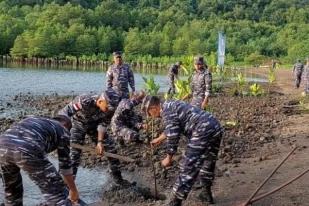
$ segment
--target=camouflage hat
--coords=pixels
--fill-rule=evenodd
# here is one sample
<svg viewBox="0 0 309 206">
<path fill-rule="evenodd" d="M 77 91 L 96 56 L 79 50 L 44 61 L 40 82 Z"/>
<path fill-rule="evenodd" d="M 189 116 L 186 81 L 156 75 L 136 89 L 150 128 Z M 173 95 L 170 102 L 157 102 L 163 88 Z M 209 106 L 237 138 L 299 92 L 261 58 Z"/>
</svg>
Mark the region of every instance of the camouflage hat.
<svg viewBox="0 0 309 206">
<path fill-rule="evenodd" d="M 113 51 L 113 56 L 116 57 L 121 57 L 122 55 L 121 51 L 115 51 L 114 53 Z"/>
<path fill-rule="evenodd" d="M 204 65 L 204 58 L 201 56 L 197 56 L 195 57 L 194 58 L 194 64 L 197 65 Z"/>
<path fill-rule="evenodd" d="M 160 98 L 156 96 L 147 95 L 143 100 L 141 106 L 141 110 L 146 113 L 147 113 L 147 111 L 150 105 L 156 102 L 160 104 Z"/>
<path fill-rule="evenodd" d="M 107 100 L 109 106 L 113 107 L 117 107 L 120 101 L 120 97 L 116 91 L 114 89 L 110 88 L 106 90 L 101 94 L 101 98 L 102 97 Z"/>
</svg>

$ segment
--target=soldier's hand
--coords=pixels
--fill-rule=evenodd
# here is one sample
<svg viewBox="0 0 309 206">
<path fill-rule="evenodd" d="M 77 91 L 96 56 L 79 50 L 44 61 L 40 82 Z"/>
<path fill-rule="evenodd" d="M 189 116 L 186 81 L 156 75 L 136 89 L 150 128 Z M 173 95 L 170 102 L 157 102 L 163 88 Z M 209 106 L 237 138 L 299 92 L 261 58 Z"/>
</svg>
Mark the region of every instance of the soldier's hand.
<svg viewBox="0 0 309 206">
<path fill-rule="evenodd" d="M 74 206 L 74 204 L 78 204 L 79 198 L 79 194 L 77 190 L 69 190 L 69 197 L 68 197 L 73 204 Z"/>
<path fill-rule="evenodd" d="M 154 139 L 150 142 L 151 146 L 153 146 L 154 147 L 160 145 L 162 141 L 160 138 L 161 137 L 159 137 Z"/>
<path fill-rule="evenodd" d="M 167 156 L 167 157 L 161 161 L 161 165 L 165 168 L 171 165 L 172 163 L 172 156 L 168 155 Z"/>
<path fill-rule="evenodd" d="M 208 99 L 205 99 L 202 104 L 201 106 L 204 111 L 208 105 Z"/>
<path fill-rule="evenodd" d="M 145 130 L 149 129 L 148 128 L 148 124 L 142 124 L 142 128 Z"/>
<path fill-rule="evenodd" d="M 104 148 L 102 142 L 98 142 L 97 147 L 96 145 L 96 150 L 97 154 L 102 155 L 103 155 L 104 151 Z"/>
</svg>

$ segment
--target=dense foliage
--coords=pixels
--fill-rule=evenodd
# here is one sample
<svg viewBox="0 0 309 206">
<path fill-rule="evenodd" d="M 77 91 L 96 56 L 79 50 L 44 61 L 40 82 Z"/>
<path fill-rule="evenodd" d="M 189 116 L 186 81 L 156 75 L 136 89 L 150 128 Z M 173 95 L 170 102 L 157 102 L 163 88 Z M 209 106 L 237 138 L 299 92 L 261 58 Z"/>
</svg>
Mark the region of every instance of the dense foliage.
<svg viewBox="0 0 309 206">
<path fill-rule="evenodd" d="M 68 1 L 62 0 L 0 0 L 0 54 L 10 54 L 17 57 L 60 57 L 73 56 L 80 57 L 84 55 L 91 56 L 99 56 L 106 59 L 113 50 L 124 50 L 127 55 L 151 56 L 153 57 L 190 55 L 199 53 L 215 57 L 217 42 L 218 31 L 225 31 L 227 38 L 227 62 L 241 61 L 250 62 L 266 57 L 277 58 L 291 63 L 297 58 L 306 58 L 309 54 L 309 5 L 308 0 L 175 0 L 75 0 Z"/>
</svg>

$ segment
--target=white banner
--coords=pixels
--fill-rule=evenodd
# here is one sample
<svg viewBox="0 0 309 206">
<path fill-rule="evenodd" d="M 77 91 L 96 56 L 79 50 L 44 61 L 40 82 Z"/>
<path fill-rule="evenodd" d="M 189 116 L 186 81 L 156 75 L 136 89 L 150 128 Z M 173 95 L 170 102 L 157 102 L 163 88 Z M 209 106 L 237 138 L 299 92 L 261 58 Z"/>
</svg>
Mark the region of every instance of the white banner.
<svg viewBox="0 0 309 206">
<path fill-rule="evenodd" d="M 219 32 L 218 45 L 218 64 L 221 68 L 222 67 L 224 66 L 225 56 L 225 43 L 226 39 L 224 34 L 222 33 L 224 32 Z"/>
</svg>

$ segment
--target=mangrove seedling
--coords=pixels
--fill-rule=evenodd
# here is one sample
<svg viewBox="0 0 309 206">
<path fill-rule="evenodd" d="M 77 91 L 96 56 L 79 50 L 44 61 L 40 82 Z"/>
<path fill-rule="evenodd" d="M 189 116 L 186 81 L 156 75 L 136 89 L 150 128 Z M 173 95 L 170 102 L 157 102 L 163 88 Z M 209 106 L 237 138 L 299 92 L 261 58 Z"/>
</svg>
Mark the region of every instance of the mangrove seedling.
<svg viewBox="0 0 309 206">
<path fill-rule="evenodd" d="M 182 99 L 187 96 L 191 93 L 190 84 L 189 86 L 189 81 L 187 80 L 177 80 L 175 83 L 176 93 L 175 98 L 179 100 L 183 100 Z"/>
<path fill-rule="evenodd" d="M 144 81 L 145 82 L 144 87 L 147 93 L 147 94 L 152 95 L 157 95 L 160 88 L 159 84 L 156 84 L 153 76 L 148 77 L 150 78 L 142 77 Z"/>
<path fill-rule="evenodd" d="M 264 92 L 264 91 L 261 86 L 256 83 L 255 83 L 251 85 L 250 88 L 250 95 L 253 96 L 261 96 Z"/>
</svg>

